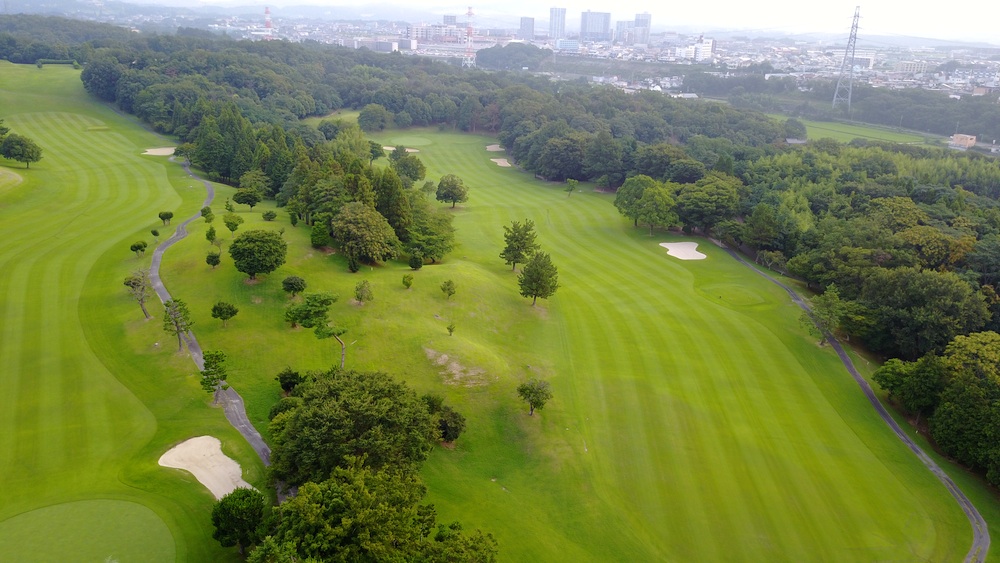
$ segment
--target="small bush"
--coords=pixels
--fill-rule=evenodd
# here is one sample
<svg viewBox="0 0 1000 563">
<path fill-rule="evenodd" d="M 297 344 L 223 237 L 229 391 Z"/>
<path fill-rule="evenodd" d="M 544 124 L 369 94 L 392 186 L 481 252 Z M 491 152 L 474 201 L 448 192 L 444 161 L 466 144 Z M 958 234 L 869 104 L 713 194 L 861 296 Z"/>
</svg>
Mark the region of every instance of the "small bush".
<svg viewBox="0 0 1000 563">
<path fill-rule="evenodd" d="M 273 221 L 277 218 L 277 214 L 274 210 L 269 210 L 262 213 L 262 218 L 266 221 Z"/>
<path fill-rule="evenodd" d="M 402 279 L 402 283 L 403 285 L 406 289 L 410 289 L 412 285 L 413 281 L 413 275 L 411 274 L 405 274 Z"/>
</svg>

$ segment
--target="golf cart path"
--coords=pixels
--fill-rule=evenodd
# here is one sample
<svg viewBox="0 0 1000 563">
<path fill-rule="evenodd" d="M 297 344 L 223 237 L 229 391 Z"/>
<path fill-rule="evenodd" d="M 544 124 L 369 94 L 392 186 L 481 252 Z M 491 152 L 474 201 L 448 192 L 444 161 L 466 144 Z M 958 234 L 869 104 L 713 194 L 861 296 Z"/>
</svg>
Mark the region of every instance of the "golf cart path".
<svg viewBox="0 0 1000 563">
<path fill-rule="evenodd" d="M 889 414 L 877 397 L 868 383 L 860 374 L 839 341 L 830 334 L 825 334 L 826 338 L 878 414 L 897 436 L 944 485 L 956 500 L 971 524 L 973 533 L 973 543 L 964 559 L 965 563 L 981 563 L 985 561 L 990 545 L 990 538 L 986 522 L 970 500 L 957 485 L 905 432 Z M 756 268 L 736 252 L 718 241 L 712 240 L 736 260 L 761 276 L 785 290 L 790 296 L 793 302 L 804 310 L 812 317 L 811 308 L 793 289 L 767 274 Z"/>
<path fill-rule="evenodd" d="M 227 420 L 240 432 L 266 465 L 270 465 L 270 449 L 248 419 L 242 397 L 231 387 L 216 392 L 216 400 L 222 403 Z M 172 236 L 157 246 L 153 253 L 150 271 L 151 284 L 162 302 L 170 300 L 171 296 L 162 283 L 159 272 L 164 252 L 187 235 L 186 226 L 202 216 L 198 213 L 179 225 Z M 204 369 L 202 350 L 193 332 L 189 331 L 183 338 L 195 363 L 199 370 Z M 211 183 L 193 174 L 190 169 L 189 163 L 186 161 L 181 164 L 189 176 L 203 183 L 207 192 L 203 207 L 211 205 L 215 194 Z M 174 157 L 169 158 L 174 162 Z"/>
</svg>

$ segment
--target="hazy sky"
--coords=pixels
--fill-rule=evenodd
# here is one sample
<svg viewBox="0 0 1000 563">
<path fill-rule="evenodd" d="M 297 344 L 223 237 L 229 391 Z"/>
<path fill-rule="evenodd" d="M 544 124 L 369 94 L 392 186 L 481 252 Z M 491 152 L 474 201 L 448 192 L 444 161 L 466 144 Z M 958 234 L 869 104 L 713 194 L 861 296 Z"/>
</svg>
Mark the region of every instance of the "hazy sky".
<svg viewBox="0 0 1000 563">
<path fill-rule="evenodd" d="M 612 27 L 615 21 L 632 19 L 636 13 L 650 12 L 654 30 L 675 29 L 685 32 L 693 32 L 723 29 L 744 29 L 782 33 L 815 32 L 839 33 L 847 38 L 857 0 L 841 1 L 768 0 L 764 1 L 728 0 L 657 3 L 639 0 L 577 0 L 552 3 L 530 0 L 478 3 L 472 0 L 459 4 L 430 1 L 375 0 L 375 3 L 395 4 L 410 10 L 423 8 L 432 14 L 464 14 L 471 3 L 477 19 L 477 27 L 503 26 L 521 16 L 535 17 L 538 30 L 546 28 L 550 7 L 565 7 L 567 11 L 567 31 L 578 30 L 581 11 L 611 12 Z M 1000 3 L 992 1 L 956 2 L 929 4 L 898 0 L 880 0 L 876 3 L 861 4 L 860 34 L 902 35 L 948 39 L 1000 42 Z M 331 6 L 357 6 L 359 15 L 364 13 L 365 4 L 350 0 L 285 0 L 274 5 L 315 4 Z"/>
</svg>

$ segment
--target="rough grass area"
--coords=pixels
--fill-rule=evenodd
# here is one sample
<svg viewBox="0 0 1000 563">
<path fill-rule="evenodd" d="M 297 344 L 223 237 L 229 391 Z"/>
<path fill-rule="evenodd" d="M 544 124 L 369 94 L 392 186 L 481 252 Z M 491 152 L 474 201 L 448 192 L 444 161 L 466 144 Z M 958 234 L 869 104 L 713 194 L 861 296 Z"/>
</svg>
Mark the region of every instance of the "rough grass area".
<svg viewBox="0 0 1000 563">
<path fill-rule="evenodd" d="M 874 141 L 885 141 L 910 144 L 921 144 L 928 143 L 932 139 L 939 139 L 940 137 L 928 134 L 924 135 L 895 130 L 885 127 L 871 125 L 836 122 L 818 121 L 796 118 L 806 127 L 808 139 L 813 140 L 824 138 L 829 138 L 846 143 L 858 138 Z M 786 120 L 788 116 L 778 115 L 771 115 L 782 121 Z"/>
<path fill-rule="evenodd" d="M 500 541 L 504 560 L 836 560 L 954 560 L 963 557 L 971 539 L 968 524 L 946 491 L 885 428 L 834 355 L 803 332 L 787 295 L 706 242 L 698 246 L 708 259 L 682 262 L 666 255 L 659 242 L 682 240 L 662 232 L 650 237 L 617 214 L 608 195 L 583 190 L 568 198 L 560 185 L 542 183 L 515 168 L 502 169 L 491 163 L 487 137 L 415 129 L 376 136 L 382 145 L 419 145 L 432 179 L 455 172 L 470 186 L 470 200 L 454 210 L 461 246 L 442 263 L 416 271 L 410 291 L 399 282 L 410 270 L 400 261 L 348 273 L 344 257 L 309 248 L 307 228 L 292 228 L 283 212 L 273 224 L 261 221 L 259 208 L 237 206 L 248 228 L 283 229 L 291 250 L 287 264 L 256 285 L 246 285 L 225 254 L 217 270 L 205 265 L 204 222 L 195 223 L 191 238 L 178 247 L 165 272 L 172 291 L 191 303 L 203 347 L 228 351 L 233 359 L 230 381 L 247 399 L 253 421 L 265 432 L 267 411 L 280 394 L 273 376 L 287 365 L 303 370 L 328 368 L 340 358 L 333 340 L 318 341 L 309 330 L 289 329 L 282 316 L 288 300 L 280 281 L 289 274 L 305 277 L 311 291 L 333 291 L 341 296 L 331 315 L 346 331 L 348 368 L 384 370 L 405 379 L 419 391 L 443 393 L 470 421 L 454 450 L 436 449 L 423 472 L 442 520 L 492 530 Z M 560 269 L 561 290 L 535 308 L 517 293 L 516 275 L 499 258 L 504 223 L 527 218 L 534 220 L 541 244 Z M 555 399 L 534 417 L 516 400 L 515 385 L 531 376 L 551 379 Z M 234 302 L 241 310 L 226 329 L 209 315 L 211 305 L 220 299 Z M 363 279 L 371 282 L 376 300 L 361 306 L 352 303 L 353 286 Z M 438 286 L 446 279 L 455 280 L 459 292 L 447 301 Z"/>
<path fill-rule="evenodd" d="M 113 553 L 97 553 L 107 546 L 141 547 L 148 541 L 149 556 L 120 560 L 236 560 L 233 550 L 224 550 L 211 537 L 209 515 L 214 498 L 195 481 L 155 465 L 158 457 L 172 445 L 194 435 L 211 434 L 221 438 L 228 453 L 242 463 L 251 482 L 261 483 L 262 470 L 259 461 L 198 386 L 190 357 L 178 354 L 160 325 L 161 306 L 149 303 L 155 318 L 147 323 L 122 286 L 123 277 L 138 266 L 148 267 L 150 257 L 138 258 L 127 249 L 134 240 L 153 242 L 149 230 L 156 227 L 165 238 L 174 228 L 161 226 L 156 213 L 170 209 L 179 217 L 197 212 L 204 189 L 194 189 L 176 164 L 138 155 L 146 147 L 163 145 L 163 141 L 85 95 L 78 72 L 68 67 L 17 66 L 0 61 L 0 107 L 7 126 L 36 140 L 45 151 L 43 160 L 22 173 L 23 185 L 0 193 L 0 320 L 0 473 L 4 480 L 0 517 L 0 560 L 103 560 Z M 49 536 L 55 521 L 68 521 L 58 542 L 28 541 Z M 146 537 L 127 524 L 127 507 L 136 507 L 136 522 L 144 522 Z M 95 502 L 77 516 L 75 501 Z M 11 537 L 21 539 L 11 548 Z"/>
</svg>

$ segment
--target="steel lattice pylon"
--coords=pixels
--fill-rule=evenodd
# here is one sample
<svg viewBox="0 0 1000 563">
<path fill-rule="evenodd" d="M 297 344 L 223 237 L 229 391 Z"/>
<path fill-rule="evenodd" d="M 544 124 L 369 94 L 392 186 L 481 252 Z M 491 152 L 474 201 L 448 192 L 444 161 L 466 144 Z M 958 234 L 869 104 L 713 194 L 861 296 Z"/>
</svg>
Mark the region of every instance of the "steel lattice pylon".
<svg viewBox="0 0 1000 563">
<path fill-rule="evenodd" d="M 856 6 L 850 35 L 841 66 L 838 80 L 832 103 L 834 110 L 840 103 L 846 103 L 848 112 L 850 112 L 854 70 L 854 63 L 858 28 L 860 13 L 860 6 Z"/>
</svg>

